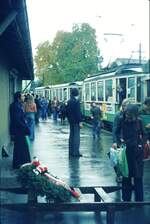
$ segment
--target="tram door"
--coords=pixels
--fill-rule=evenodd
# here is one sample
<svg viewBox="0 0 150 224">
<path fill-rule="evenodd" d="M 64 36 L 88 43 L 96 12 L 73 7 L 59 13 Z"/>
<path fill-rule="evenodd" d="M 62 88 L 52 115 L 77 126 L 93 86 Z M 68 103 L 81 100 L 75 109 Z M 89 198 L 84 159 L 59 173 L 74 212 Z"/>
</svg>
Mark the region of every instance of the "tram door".
<svg viewBox="0 0 150 224">
<path fill-rule="evenodd" d="M 147 80 L 147 97 L 150 97 L 150 80 Z"/>
<path fill-rule="evenodd" d="M 117 79 L 116 82 L 116 88 L 117 86 L 116 91 L 116 98 L 118 103 L 119 101 L 119 105 L 121 105 L 121 104 L 124 98 L 125 100 L 126 96 L 126 88 L 127 90 L 126 84 L 127 86 L 126 82 L 126 78 L 119 78 L 121 79 Z"/>
<path fill-rule="evenodd" d="M 137 102 L 141 102 L 141 77 L 137 77 Z"/>
</svg>

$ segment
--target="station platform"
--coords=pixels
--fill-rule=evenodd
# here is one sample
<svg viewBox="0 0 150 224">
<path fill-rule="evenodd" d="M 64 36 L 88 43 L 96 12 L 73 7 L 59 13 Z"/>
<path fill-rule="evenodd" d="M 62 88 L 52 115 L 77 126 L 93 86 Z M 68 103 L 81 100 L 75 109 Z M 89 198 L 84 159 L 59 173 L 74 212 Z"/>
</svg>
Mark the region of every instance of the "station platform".
<svg viewBox="0 0 150 224">
<path fill-rule="evenodd" d="M 80 153 L 84 156 L 79 158 L 69 158 L 68 153 L 68 149 L 69 127 L 67 123 L 62 125 L 59 120 L 56 124 L 51 118 L 46 121 L 40 121 L 35 130 L 35 140 L 32 144 L 31 152 L 31 156 L 37 156 L 41 162 L 47 166 L 49 171 L 63 180 L 73 187 L 83 186 L 117 186 L 116 180 L 116 176 L 108 158 L 107 153 L 112 143 L 112 138 L 111 133 L 103 130 L 102 131 L 100 140 L 93 140 L 92 135 L 92 130 L 85 125 L 81 131 Z M 106 213 L 102 212 L 98 215 L 93 212 L 71 212 L 51 213 L 43 211 L 35 214 L 32 222 L 26 211 L 20 213 L 16 211 L 5 209 L 1 206 L 1 224 L 24 224 L 28 223 L 35 224 L 50 224 L 48 223 L 57 224 L 105 224 Z M 150 207 L 146 206 L 145 207 L 128 209 L 121 212 L 116 212 L 115 217 L 115 224 L 126 224 L 124 223 L 133 224 L 150 224 Z M 7 184 L 8 179 L 13 184 L 14 178 L 16 178 L 16 171 L 12 169 L 11 165 L 12 161 L 12 152 L 13 144 L 9 149 L 9 158 L 0 158 L 1 176 L 1 184 Z M 150 201 L 150 161 L 147 161 L 143 164 L 145 165 L 144 178 L 144 192 L 145 201 Z M 26 199 L 26 195 L 19 196 L 13 193 L 5 192 L 0 193 L 1 204 L 6 203 L 24 202 Z M 110 195 L 114 201 L 120 201 L 121 197 L 120 191 L 116 193 L 111 193 Z"/>
</svg>

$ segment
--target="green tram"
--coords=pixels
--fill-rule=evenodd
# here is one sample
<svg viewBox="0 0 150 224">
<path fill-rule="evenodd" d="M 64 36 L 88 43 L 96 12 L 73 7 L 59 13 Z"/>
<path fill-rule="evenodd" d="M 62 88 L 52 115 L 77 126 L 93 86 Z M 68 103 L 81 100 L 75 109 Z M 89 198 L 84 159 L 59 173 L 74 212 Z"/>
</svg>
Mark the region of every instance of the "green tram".
<svg viewBox="0 0 150 224">
<path fill-rule="evenodd" d="M 104 126 L 111 129 L 113 120 L 116 113 L 120 108 L 121 103 L 124 98 L 130 98 L 133 103 L 140 105 L 144 101 L 145 97 L 150 96 L 150 73 L 145 73 L 142 66 L 138 64 L 129 64 L 127 65 L 123 65 L 111 70 L 102 72 L 94 75 L 85 79 L 83 83 L 83 99 L 84 105 L 83 105 L 85 117 L 89 117 L 90 113 L 91 102 L 95 102 L 101 109 L 102 113 L 102 118 L 104 122 Z"/>
<path fill-rule="evenodd" d="M 52 101 L 55 96 L 61 102 L 70 98 L 70 90 L 73 88 L 78 88 L 80 93 L 80 97 L 82 112 L 85 120 L 90 122 L 90 112 L 91 104 L 93 101 L 101 108 L 103 121 L 106 128 L 111 129 L 113 120 L 116 113 L 120 108 L 121 103 L 124 98 L 130 98 L 132 102 L 140 106 L 142 102 L 144 102 L 145 97 L 150 96 L 150 73 L 146 73 L 143 69 L 143 66 L 140 64 L 128 64 L 126 65 L 122 65 L 112 69 L 98 73 L 88 77 L 83 81 L 79 81 L 71 83 L 67 83 L 40 87 L 35 88 L 35 94 L 37 94 L 41 97 L 43 96 Z"/>
</svg>

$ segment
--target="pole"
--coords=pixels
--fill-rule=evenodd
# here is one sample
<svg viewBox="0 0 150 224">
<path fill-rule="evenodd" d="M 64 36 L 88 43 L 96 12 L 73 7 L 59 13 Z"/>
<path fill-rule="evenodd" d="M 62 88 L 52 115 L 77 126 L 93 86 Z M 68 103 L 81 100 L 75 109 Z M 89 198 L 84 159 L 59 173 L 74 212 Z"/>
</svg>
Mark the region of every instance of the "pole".
<svg viewBox="0 0 150 224">
<path fill-rule="evenodd" d="M 139 44 L 139 61 L 140 65 L 142 61 L 142 56 L 141 45 L 141 41 Z"/>
<path fill-rule="evenodd" d="M 25 91 L 32 82 L 32 79 L 26 86 L 23 90 L 22 92 L 26 92 Z"/>
</svg>

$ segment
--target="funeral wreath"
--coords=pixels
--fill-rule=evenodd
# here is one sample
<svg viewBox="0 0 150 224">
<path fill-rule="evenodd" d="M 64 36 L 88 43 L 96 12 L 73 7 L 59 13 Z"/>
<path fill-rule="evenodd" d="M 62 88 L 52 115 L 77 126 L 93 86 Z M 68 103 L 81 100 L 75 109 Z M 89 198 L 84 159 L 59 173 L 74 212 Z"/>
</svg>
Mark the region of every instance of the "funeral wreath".
<svg viewBox="0 0 150 224">
<path fill-rule="evenodd" d="M 77 192 L 73 190 L 70 186 L 60 179 L 49 173 L 48 169 L 44 164 L 43 166 L 36 156 L 34 157 L 32 162 L 30 163 L 23 164 L 18 171 L 18 179 L 22 186 L 24 188 L 31 193 L 36 196 L 45 196 L 48 203 L 49 202 L 64 202 L 71 201 L 73 197 L 74 198 L 79 201 L 80 196 Z"/>
</svg>

